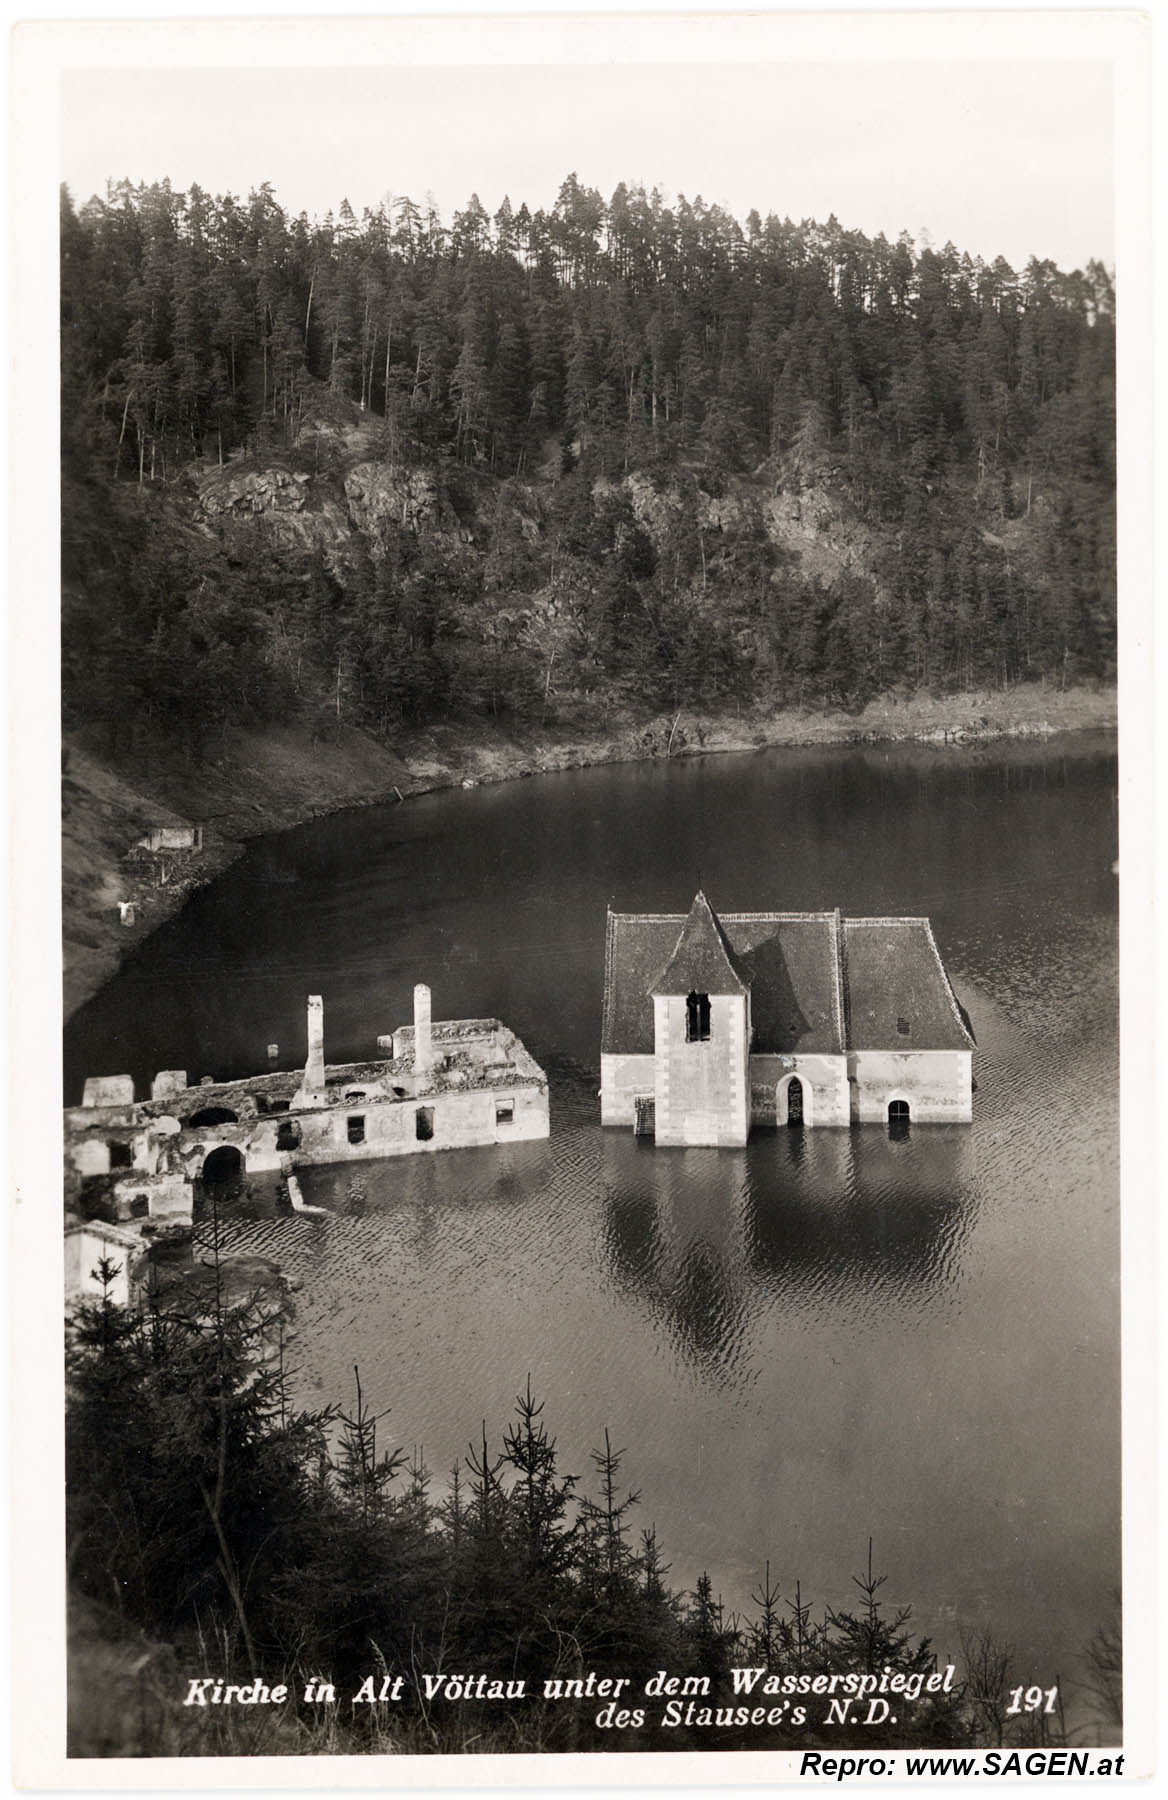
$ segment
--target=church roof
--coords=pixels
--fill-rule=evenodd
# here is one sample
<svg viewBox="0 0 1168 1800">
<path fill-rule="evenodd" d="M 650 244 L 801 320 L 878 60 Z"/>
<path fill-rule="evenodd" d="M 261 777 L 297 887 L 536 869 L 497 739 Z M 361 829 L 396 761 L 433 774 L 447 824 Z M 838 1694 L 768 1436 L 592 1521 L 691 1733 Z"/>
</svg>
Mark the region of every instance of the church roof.
<svg viewBox="0 0 1168 1800">
<path fill-rule="evenodd" d="M 719 995 L 746 994 L 750 984 L 740 971 L 724 931 L 703 892 L 699 889 L 667 961 L 649 986 L 650 995 L 702 993 Z"/>
<path fill-rule="evenodd" d="M 843 921 L 843 929 L 850 1023 L 850 1047 L 856 1049 L 935 1049 L 968 1048 L 974 1039 L 969 1022 L 952 989 L 927 918 L 862 918 Z"/>
<path fill-rule="evenodd" d="M 687 934 L 699 905 L 697 899 L 689 915 L 608 914 L 602 1052 L 610 1054 L 653 1054 L 653 993 L 750 992 L 753 1053 L 841 1053 L 847 1049 L 968 1049 L 974 1039 L 944 969 L 927 918 L 842 919 L 837 912 L 715 914 L 699 894 L 717 935 L 718 962 L 706 922 L 694 925 L 695 961 L 685 961 Z M 719 978 L 698 983 L 693 971 L 700 968 Z M 730 988 L 726 967 L 737 979 Z"/>
</svg>

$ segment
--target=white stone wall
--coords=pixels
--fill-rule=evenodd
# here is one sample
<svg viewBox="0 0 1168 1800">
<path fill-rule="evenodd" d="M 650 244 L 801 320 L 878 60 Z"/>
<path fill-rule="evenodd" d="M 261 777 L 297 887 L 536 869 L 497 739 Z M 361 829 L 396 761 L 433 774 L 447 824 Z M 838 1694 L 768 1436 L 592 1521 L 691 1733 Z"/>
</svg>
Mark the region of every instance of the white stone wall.
<svg viewBox="0 0 1168 1800">
<path fill-rule="evenodd" d="M 809 1127 L 847 1126 L 851 1121 L 847 1060 L 842 1054 L 816 1053 L 799 1053 L 790 1055 L 755 1055 L 750 1058 L 750 1079 L 753 1096 L 752 1117 L 757 1124 L 787 1124 L 787 1091 L 791 1078 L 797 1076 L 803 1087 L 804 1126 Z"/>
<path fill-rule="evenodd" d="M 130 1219 L 140 1215 L 140 1198 L 144 1195 L 147 1202 L 147 1216 L 181 1222 L 191 1220 L 193 1204 L 193 1188 L 189 1179 L 182 1171 L 152 1173 L 138 1172 L 126 1173 L 114 1186 L 114 1196 L 118 1219 Z"/>
<path fill-rule="evenodd" d="M 143 1246 L 123 1241 L 123 1234 L 107 1233 L 100 1223 L 67 1232 L 64 1243 L 64 1278 L 66 1299 L 100 1299 L 103 1291 L 102 1282 L 95 1272 L 104 1257 L 116 1270 L 109 1285 L 109 1299 L 122 1307 L 128 1306 L 130 1295 L 130 1267 L 134 1256 Z"/>
<path fill-rule="evenodd" d="M 620 1055 L 604 1054 L 601 1058 L 601 1123 L 605 1126 L 635 1126 L 635 1102 L 638 1097 L 653 1098 L 655 1093 L 655 1057 L 651 1054 Z"/>
<path fill-rule="evenodd" d="M 110 1168 L 110 1153 L 108 1144 L 102 1138 L 86 1137 L 68 1146 L 67 1153 L 75 1170 L 83 1178 L 107 1174 Z"/>
<path fill-rule="evenodd" d="M 686 1042 L 686 999 L 678 996 L 654 997 L 656 1065 L 655 1098 L 655 1140 L 658 1145 L 740 1146 L 746 1142 L 749 1129 L 749 1094 L 746 1002 L 743 996 L 711 996 L 710 1001 L 710 1038 L 704 1042 Z"/>
<path fill-rule="evenodd" d="M 421 1093 L 414 1100 L 361 1104 L 291 1117 L 301 1126 L 301 1143 L 289 1153 L 294 1166 L 367 1160 L 396 1155 L 436 1152 L 447 1149 L 546 1139 L 550 1133 L 547 1089 L 512 1086 L 502 1082 L 487 1088 Z M 428 1139 L 417 1137 L 417 1114 L 425 1106 L 433 1116 L 433 1133 Z M 349 1118 L 364 1120 L 364 1138 L 360 1143 L 349 1142 Z M 270 1122 L 273 1152 L 278 1120 Z M 258 1167 L 250 1151 L 247 1167 Z"/>
<path fill-rule="evenodd" d="M 860 1123 L 887 1123 L 889 1103 L 897 1099 L 908 1102 L 910 1122 L 929 1123 L 970 1123 L 972 1116 L 972 1071 L 970 1051 L 851 1051 L 847 1057 L 849 1075 L 853 1081 L 853 1120 Z"/>
</svg>

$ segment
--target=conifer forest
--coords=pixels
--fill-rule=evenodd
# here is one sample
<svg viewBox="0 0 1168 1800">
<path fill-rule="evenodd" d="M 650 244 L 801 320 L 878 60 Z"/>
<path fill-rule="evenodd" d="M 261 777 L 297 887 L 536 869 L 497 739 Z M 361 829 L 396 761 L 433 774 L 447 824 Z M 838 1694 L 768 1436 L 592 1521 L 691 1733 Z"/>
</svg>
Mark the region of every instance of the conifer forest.
<svg viewBox="0 0 1168 1800">
<path fill-rule="evenodd" d="M 245 198 L 118 182 L 94 199 L 61 194 L 62 701 L 65 735 L 110 769 L 180 768 L 193 786 L 229 736 L 295 723 L 310 750 L 354 729 L 390 750 L 439 725 L 536 738 L 555 729 L 604 734 L 619 722 L 859 710 L 878 697 L 1110 686 L 1116 675 L 1115 289 L 1102 261 L 1068 272 L 1034 257 L 1021 270 L 928 242 L 714 206 L 622 183 L 608 199 L 570 173 L 548 211 L 509 198 L 491 215 L 474 195 L 450 219 L 404 195 L 316 219 L 290 214 L 267 184 Z M 597 1425 L 590 1466 L 565 1470 L 539 1393 L 519 1369 L 513 1419 L 482 1424 L 469 1394 L 465 1455 L 455 1469 L 431 1472 L 369 1408 L 356 1367 L 351 1395 L 305 1411 L 287 1338 L 289 1294 L 277 1283 L 251 1293 L 225 1264 L 213 1210 L 196 1216 L 193 1265 L 179 1282 L 154 1271 L 131 1310 L 104 1296 L 74 1306 L 67 1333 L 67 1539 L 73 1755 L 779 1748 L 1068 1742 L 1064 1719 L 1004 1718 L 1010 1653 L 986 1624 L 938 1648 L 882 1583 L 879 1543 L 840 1544 L 836 1593 L 807 1594 L 782 1542 L 759 1545 L 755 1589 L 723 1597 L 705 1574 L 683 1589 L 637 1485 L 636 1454 Z M 735 1668 L 896 1673 L 924 1681 L 954 1656 L 958 1675 L 886 1727 L 744 1724 Z M 664 1669 L 689 1679 L 711 1718 L 604 1730 L 593 1708 L 548 1699 L 545 1681 L 649 1677 Z M 198 1712 L 175 1701 L 189 1675 L 305 1683 L 326 1675 L 349 1700 L 367 1679 L 408 1681 L 409 1703 Z M 1118 1619 L 1075 1650 L 1107 1730 L 1120 1721 Z M 523 1703 L 429 1703 L 421 1675 L 468 1672 L 527 1685 Z M 65 886 L 84 929 L 131 942 L 96 875 L 96 850 Z M 121 894 L 140 819 L 106 855 Z M 76 790 L 70 803 L 105 824 L 109 809 Z M 139 1696 L 123 1714 L 97 1704 L 106 1690 Z"/>
<path fill-rule="evenodd" d="M 380 738 L 439 717 L 534 727 L 571 719 L 603 725 L 616 709 L 860 706 L 875 694 L 1112 680 L 1115 667 L 1114 290 L 1101 262 L 1068 273 L 1033 257 L 1024 267 L 808 221 L 747 216 L 622 184 L 607 201 L 570 174 L 550 212 L 504 201 L 492 218 L 474 195 L 449 223 L 407 197 L 316 221 L 288 215 L 268 186 L 243 199 L 123 183 L 79 207 L 62 191 L 65 724 L 97 728 L 111 754 L 159 738 L 194 759 L 229 725 L 292 717 L 356 725 Z"/>
<path fill-rule="evenodd" d="M 850 1601 L 833 1608 L 764 1554 L 754 1589 L 730 1606 L 702 1573 L 691 1591 L 677 1587 L 626 1450 L 602 1431 L 588 1470 L 566 1471 L 530 1377 L 500 1435 L 474 1427 L 463 1460 L 437 1480 L 419 1450 L 387 1449 L 393 1423 L 366 1404 L 357 1367 L 349 1402 L 309 1412 L 297 1405 L 287 1295 L 231 1280 L 212 1210 L 198 1232 L 202 1274 L 178 1284 L 154 1278 L 135 1312 L 98 1297 L 75 1308 L 70 1336 L 66 1469 L 73 1650 L 70 1695 L 72 1755 L 160 1755 L 600 1751 L 1067 1743 L 1063 1715 L 1006 1717 L 1010 1648 L 988 1628 L 964 1631 L 952 1666 L 913 1628 L 912 1607 L 889 1598 L 870 1543 L 849 1583 Z M 826 1679 L 850 1671 L 897 1684 L 913 1703 L 824 1726 Z M 1084 1649 L 1082 1684 L 1113 1725 L 1120 1719 L 1118 1624 L 1109 1620 Z M 290 1694 L 289 1703 L 217 1707 L 205 1698 L 215 1684 L 255 1682 Z M 782 1670 L 788 1699 L 765 1699 L 743 1680 Z M 621 1680 L 623 1727 L 602 1699 L 569 1698 Z M 645 1697 L 646 1684 L 667 1670 L 685 1703 Z M 102 1690 L 120 1683 L 137 1702 L 111 1709 Z M 326 1675 L 337 1702 L 306 1699 Z M 442 1676 L 461 1687 L 472 1671 L 471 1693 L 444 1695 Z"/>
</svg>

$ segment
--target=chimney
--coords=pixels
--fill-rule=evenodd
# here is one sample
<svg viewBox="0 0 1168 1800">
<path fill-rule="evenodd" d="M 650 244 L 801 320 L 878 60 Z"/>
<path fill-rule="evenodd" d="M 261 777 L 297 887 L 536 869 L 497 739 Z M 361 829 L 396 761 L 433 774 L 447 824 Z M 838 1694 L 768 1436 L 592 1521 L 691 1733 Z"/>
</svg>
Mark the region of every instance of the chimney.
<svg viewBox="0 0 1168 1800">
<path fill-rule="evenodd" d="M 323 1030 L 323 1002 L 321 996 L 309 996 L 307 1003 L 307 1030 L 308 1052 L 304 1075 L 303 1088 L 309 1092 L 323 1092 L 325 1085 L 324 1045 Z"/>
<path fill-rule="evenodd" d="M 431 1024 L 431 992 L 426 984 L 416 984 L 414 990 L 414 1074 L 422 1074 L 429 1071 L 433 1063 Z"/>
</svg>

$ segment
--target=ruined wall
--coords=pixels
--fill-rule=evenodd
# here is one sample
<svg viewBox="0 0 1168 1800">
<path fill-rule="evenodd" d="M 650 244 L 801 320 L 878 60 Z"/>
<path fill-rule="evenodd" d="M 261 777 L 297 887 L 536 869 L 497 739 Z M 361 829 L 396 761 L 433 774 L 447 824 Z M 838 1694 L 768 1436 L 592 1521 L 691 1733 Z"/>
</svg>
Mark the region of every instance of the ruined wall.
<svg viewBox="0 0 1168 1800">
<path fill-rule="evenodd" d="M 655 1140 L 658 1145 L 702 1145 L 735 1146 L 746 1144 L 749 1128 L 749 1084 L 747 1049 L 748 1031 L 746 1001 L 740 996 L 710 996 L 710 1037 L 704 1042 L 686 1042 L 686 1002 L 684 996 L 654 997 L 655 1047 Z"/>
<path fill-rule="evenodd" d="M 133 1173 L 118 1180 L 112 1189 L 117 1217 L 121 1220 L 146 1217 L 174 1222 L 189 1222 L 192 1216 L 193 1204 L 193 1185 L 182 1170 L 165 1169 L 153 1174 Z"/>
<path fill-rule="evenodd" d="M 653 1098 L 655 1083 L 655 1058 L 649 1053 L 624 1055 L 606 1054 L 601 1056 L 601 1123 L 605 1126 L 634 1126 L 636 1118 L 635 1102 L 638 1097 Z"/>
<path fill-rule="evenodd" d="M 108 1260 L 114 1271 L 107 1295 L 114 1303 L 124 1307 L 129 1305 L 133 1264 L 144 1248 L 141 1240 L 127 1232 L 97 1221 L 76 1225 L 66 1231 L 64 1243 L 64 1286 L 67 1300 L 101 1299 L 104 1287 L 97 1271 L 102 1259 Z"/>
<path fill-rule="evenodd" d="M 887 1123 L 889 1102 L 896 1100 L 907 1101 L 912 1123 L 970 1123 L 972 1116 L 972 1071 L 970 1051 L 855 1051 L 848 1054 L 848 1071 L 853 1080 L 853 1120 L 860 1123 Z"/>
<path fill-rule="evenodd" d="M 752 1094 L 752 1121 L 757 1125 L 785 1125 L 787 1121 L 787 1090 L 794 1076 L 802 1083 L 804 1124 L 809 1127 L 846 1126 L 851 1122 L 851 1106 L 846 1058 L 842 1055 L 818 1054 L 752 1055 L 750 1059 L 750 1078 Z"/>
<path fill-rule="evenodd" d="M 547 1089 L 514 1086 L 501 1082 L 488 1088 L 420 1093 L 415 1100 L 361 1104 L 291 1116 L 301 1129 L 301 1142 L 291 1153 L 294 1166 L 365 1160 L 389 1156 L 546 1138 L 550 1130 Z"/>
</svg>

